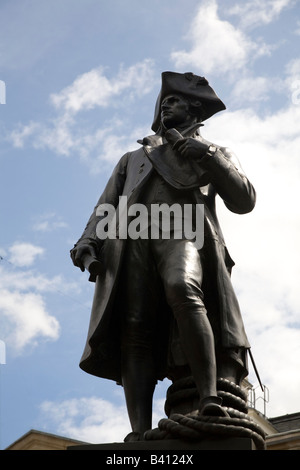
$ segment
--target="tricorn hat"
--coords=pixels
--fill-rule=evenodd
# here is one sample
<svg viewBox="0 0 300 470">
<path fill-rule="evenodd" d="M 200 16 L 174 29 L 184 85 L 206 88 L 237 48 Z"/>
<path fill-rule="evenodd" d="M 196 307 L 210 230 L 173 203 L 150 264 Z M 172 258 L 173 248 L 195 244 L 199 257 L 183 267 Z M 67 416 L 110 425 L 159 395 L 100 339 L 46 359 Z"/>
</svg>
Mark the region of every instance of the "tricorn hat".
<svg viewBox="0 0 300 470">
<path fill-rule="evenodd" d="M 224 104 L 209 85 L 208 81 L 203 77 L 201 77 L 189 72 L 184 74 L 173 72 L 167 72 L 162 73 L 161 77 L 162 79 L 161 89 L 156 104 L 155 109 L 154 120 L 152 126 L 152 131 L 157 132 L 160 126 L 161 104 L 164 98 L 169 94 L 176 93 L 201 101 L 204 109 L 204 114 L 202 121 L 206 120 L 219 111 L 226 109 Z"/>
</svg>

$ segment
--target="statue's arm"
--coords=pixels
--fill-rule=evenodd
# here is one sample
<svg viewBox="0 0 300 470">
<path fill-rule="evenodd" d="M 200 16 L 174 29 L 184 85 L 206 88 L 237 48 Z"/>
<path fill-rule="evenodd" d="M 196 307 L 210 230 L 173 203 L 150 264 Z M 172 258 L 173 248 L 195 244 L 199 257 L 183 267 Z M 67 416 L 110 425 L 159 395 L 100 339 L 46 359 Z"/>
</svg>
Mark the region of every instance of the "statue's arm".
<svg viewBox="0 0 300 470">
<path fill-rule="evenodd" d="M 116 166 L 106 186 L 93 211 L 81 236 L 74 246 L 70 251 L 70 255 L 74 265 L 78 267 L 84 272 L 85 267 L 83 257 L 88 256 L 97 259 L 104 240 L 100 240 L 97 236 L 96 232 L 98 223 L 101 219 L 101 216 L 97 214 L 98 207 L 102 204 L 110 204 L 116 208 L 119 202 L 119 196 L 122 194 L 126 178 L 127 166 L 129 153 L 124 155 Z"/>
<path fill-rule="evenodd" d="M 233 212 L 240 213 L 248 213 L 254 208 L 256 200 L 256 194 L 252 185 L 244 173 L 236 156 L 228 148 L 220 147 L 213 155 L 208 151 L 211 144 L 202 138 L 193 138 L 189 137 L 180 139 L 172 146 L 177 150 L 186 158 L 190 158 L 196 165 L 198 165 L 208 172 L 209 176 L 209 180 L 228 208 Z"/>
<path fill-rule="evenodd" d="M 219 148 L 213 156 L 203 156 L 200 161 L 201 166 L 208 170 L 210 175 L 210 181 L 219 195 L 223 199 L 226 206 L 233 212 L 242 214 L 250 212 L 254 208 L 256 201 L 256 193 L 253 186 L 246 176 L 235 154 L 226 148 Z"/>
</svg>

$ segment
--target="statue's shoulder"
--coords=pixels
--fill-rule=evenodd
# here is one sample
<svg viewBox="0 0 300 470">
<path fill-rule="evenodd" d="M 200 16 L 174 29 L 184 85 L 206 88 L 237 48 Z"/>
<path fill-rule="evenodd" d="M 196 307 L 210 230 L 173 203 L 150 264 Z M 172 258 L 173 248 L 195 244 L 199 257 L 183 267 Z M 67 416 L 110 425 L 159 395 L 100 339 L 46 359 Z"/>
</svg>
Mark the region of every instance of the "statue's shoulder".
<svg viewBox="0 0 300 470">
<path fill-rule="evenodd" d="M 224 147 L 220 146 L 219 149 L 221 151 L 225 158 L 226 158 L 233 163 L 239 165 L 239 161 L 235 153 L 228 147 Z"/>
<path fill-rule="evenodd" d="M 128 153 L 128 159 L 130 160 L 134 160 L 142 158 L 145 156 L 145 152 L 143 147 L 139 147 L 141 148 L 138 148 L 129 152 Z"/>
</svg>

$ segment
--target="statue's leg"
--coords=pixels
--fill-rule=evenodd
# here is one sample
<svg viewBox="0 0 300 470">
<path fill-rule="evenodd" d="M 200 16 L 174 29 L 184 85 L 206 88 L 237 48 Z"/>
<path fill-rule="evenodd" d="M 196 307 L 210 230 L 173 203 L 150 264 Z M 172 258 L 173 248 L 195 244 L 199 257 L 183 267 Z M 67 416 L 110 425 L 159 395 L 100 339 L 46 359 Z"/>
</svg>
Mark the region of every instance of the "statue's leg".
<svg viewBox="0 0 300 470">
<path fill-rule="evenodd" d="M 148 255 L 149 246 L 147 240 L 128 240 L 125 263 L 126 267 L 122 280 L 126 280 L 123 286 L 124 298 L 121 349 L 122 384 L 124 389 L 128 413 L 133 433 L 132 439 L 138 439 L 144 432 L 152 428 L 152 409 L 153 395 L 157 379 L 156 365 L 154 358 L 153 345 L 156 323 L 156 314 L 158 306 L 158 298 L 155 281 L 157 276 Z"/>
<path fill-rule="evenodd" d="M 130 328 L 131 331 L 126 335 L 128 337 L 123 341 L 122 352 L 122 383 L 124 390 L 128 414 L 133 433 L 137 433 L 137 439 L 142 438 L 144 432 L 152 428 L 152 407 L 153 395 L 156 383 L 155 368 L 151 348 L 149 348 L 144 338 L 139 334 L 134 334 L 133 328 Z M 130 320 L 127 325 L 130 327 Z M 126 334 L 127 329 L 123 331 Z"/>
<path fill-rule="evenodd" d="M 174 314 L 178 327 L 181 344 L 187 359 L 200 396 L 199 410 L 209 407 L 209 412 L 223 415 L 226 413 L 220 408 L 221 400 L 217 394 L 216 382 L 217 378 L 214 335 L 205 309 L 201 287 L 203 273 L 199 253 L 193 242 L 186 240 L 160 240 L 153 242 L 159 272 L 162 278 L 167 300 Z"/>
</svg>

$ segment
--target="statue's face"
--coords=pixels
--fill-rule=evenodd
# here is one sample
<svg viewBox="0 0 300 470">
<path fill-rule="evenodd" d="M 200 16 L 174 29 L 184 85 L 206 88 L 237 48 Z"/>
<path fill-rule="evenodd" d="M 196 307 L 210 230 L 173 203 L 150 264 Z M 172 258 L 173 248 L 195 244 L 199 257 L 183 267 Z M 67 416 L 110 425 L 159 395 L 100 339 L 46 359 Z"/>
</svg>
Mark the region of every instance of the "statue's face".
<svg viewBox="0 0 300 470">
<path fill-rule="evenodd" d="M 169 129 L 185 123 L 191 118 L 189 110 L 189 105 L 188 101 L 181 96 L 176 94 L 170 94 L 163 99 L 161 106 L 161 120 L 164 126 Z"/>
</svg>

